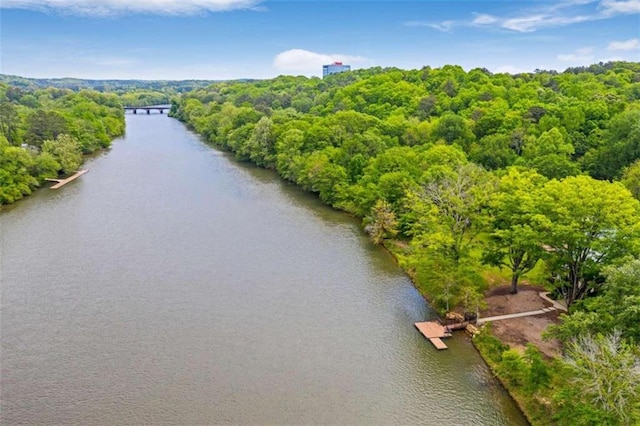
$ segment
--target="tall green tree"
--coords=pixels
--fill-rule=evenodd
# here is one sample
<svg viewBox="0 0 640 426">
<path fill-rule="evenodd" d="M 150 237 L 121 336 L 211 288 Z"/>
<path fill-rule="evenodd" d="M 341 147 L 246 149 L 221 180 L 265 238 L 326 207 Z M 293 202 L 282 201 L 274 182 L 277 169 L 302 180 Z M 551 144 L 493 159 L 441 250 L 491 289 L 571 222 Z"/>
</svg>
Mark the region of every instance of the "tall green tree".
<svg viewBox="0 0 640 426">
<path fill-rule="evenodd" d="M 30 194 L 34 188 L 38 183 L 37 179 L 31 175 L 30 170 L 34 163 L 32 155 L 26 150 L 20 147 L 9 146 L 8 142 L 0 138 L 0 205 L 12 203 L 26 195 Z"/>
<path fill-rule="evenodd" d="M 523 158 L 528 166 L 535 168 L 539 173 L 549 178 L 555 178 L 559 179 L 569 176 L 577 174 L 579 170 L 578 165 L 571 160 L 571 156 L 574 152 L 574 147 L 565 137 L 559 129 L 555 127 L 549 130 L 544 132 L 537 138 L 529 138 L 525 144 L 523 150 Z"/>
<path fill-rule="evenodd" d="M 469 163 L 455 167 L 437 166 L 438 171 L 430 176 L 430 180 L 418 191 L 411 191 L 408 195 L 408 204 L 415 219 L 412 229 L 413 235 L 411 246 L 414 254 L 408 263 L 416 272 L 419 284 L 433 299 L 439 307 L 447 307 L 468 301 L 468 295 L 480 292 L 483 287 L 483 279 L 478 273 L 478 261 L 473 254 L 473 249 L 476 245 L 478 235 L 485 229 L 486 217 L 483 212 L 494 189 L 494 183 L 491 175 L 479 166 Z"/>
<path fill-rule="evenodd" d="M 16 107 L 12 102 L 5 101 L 0 103 L 0 131 L 11 145 L 17 145 L 17 133 L 19 126 L 20 119 Z"/>
<path fill-rule="evenodd" d="M 276 138 L 273 132 L 273 123 L 271 119 L 267 117 L 262 117 L 256 124 L 248 141 L 246 149 L 249 157 L 253 162 L 260 166 L 271 168 L 275 168 L 275 146 Z"/>
<path fill-rule="evenodd" d="M 397 221 L 391 205 L 384 200 L 378 200 L 373 208 L 370 216 L 365 219 L 366 224 L 365 230 L 370 236 L 375 245 L 382 243 L 385 237 L 394 237 L 397 233 Z"/>
<path fill-rule="evenodd" d="M 536 204 L 537 194 L 546 179 L 535 171 L 515 168 L 510 168 L 506 174 L 500 178 L 496 192 L 489 202 L 489 241 L 483 253 L 483 262 L 495 266 L 508 268 L 511 272 L 511 294 L 518 293 L 518 282 L 520 277 L 533 269 L 543 253 L 541 235 L 540 230 L 536 228 L 534 218 L 537 214 Z"/>
<path fill-rule="evenodd" d="M 471 247 L 476 241 L 478 234 L 486 228 L 486 217 L 482 214 L 488 205 L 489 199 L 495 188 L 494 182 L 490 174 L 475 164 L 469 163 L 450 170 L 427 183 L 421 189 L 413 198 L 413 207 L 418 213 L 420 221 L 416 226 L 417 233 L 416 238 L 419 244 L 434 245 L 439 247 L 455 263 L 468 254 Z"/>
<path fill-rule="evenodd" d="M 64 134 L 59 136 L 54 140 L 46 140 L 42 145 L 42 153 L 49 154 L 60 164 L 60 171 L 66 174 L 70 174 L 76 171 L 82 162 L 82 153 L 78 140 L 68 135 Z"/>
<path fill-rule="evenodd" d="M 27 130 L 25 136 L 25 142 L 34 146 L 40 147 L 45 140 L 54 140 L 61 134 L 68 133 L 69 131 L 66 121 L 62 115 L 55 111 L 46 111 L 42 109 L 37 109 L 27 117 Z"/>
<path fill-rule="evenodd" d="M 607 278 L 597 294 L 583 300 L 575 305 L 575 308 L 571 315 L 563 315 L 561 324 L 553 327 L 550 334 L 566 342 L 576 336 L 589 333 L 611 334 L 618 328 L 623 338 L 636 343 L 640 343 L 640 259 L 631 259 L 620 265 L 612 265 L 604 268 L 603 275 Z"/>
<path fill-rule="evenodd" d="M 435 137 L 443 140 L 448 144 L 457 144 L 467 152 L 475 138 L 475 136 L 464 118 L 452 113 L 447 113 L 440 118 L 435 128 L 434 133 Z"/>
<path fill-rule="evenodd" d="M 541 214 L 535 216 L 536 225 L 540 231 L 549 253 L 549 259 L 555 271 L 560 277 L 559 288 L 563 293 L 568 306 L 585 296 L 596 283 L 596 278 L 601 267 L 625 255 L 638 252 L 640 225 L 640 204 L 622 184 L 596 180 L 587 176 L 568 177 L 562 181 L 552 180 L 546 183 L 539 193 L 538 208 Z"/>
<path fill-rule="evenodd" d="M 605 143 L 595 149 L 585 160 L 587 168 L 592 176 L 602 179 L 612 179 L 618 177 L 623 169 L 640 158 L 640 109 L 632 109 L 619 114 L 612 118 L 609 124 L 609 127 L 604 134 Z"/>
<path fill-rule="evenodd" d="M 636 199 L 640 200 L 640 158 L 631 165 L 624 169 L 621 181 L 625 186 L 632 194 Z"/>
</svg>

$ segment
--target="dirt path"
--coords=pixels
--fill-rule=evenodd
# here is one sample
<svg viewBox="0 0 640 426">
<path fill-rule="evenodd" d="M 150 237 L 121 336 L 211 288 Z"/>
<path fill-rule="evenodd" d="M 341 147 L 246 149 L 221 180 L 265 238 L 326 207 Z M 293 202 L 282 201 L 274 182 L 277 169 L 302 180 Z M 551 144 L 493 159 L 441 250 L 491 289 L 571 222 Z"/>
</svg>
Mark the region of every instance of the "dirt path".
<svg viewBox="0 0 640 426">
<path fill-rule="evenodd" d="M 546 341 L 542 339 L 542 334 L 549 325 L 559 323 L 559 311 L 552 311 L 544 314 L 500 320 L 492 323 L 491 327 L 495 336 L 512 347 L 523 349 L 528 342 L 534 343 L 547 357 L 560 355 L 561 346 L 556 340 Z M 506 285 L 491 289 L 485 299 L 488 307 L 480 312 L 480 318 L 540 310 L 551 307 L 551 303 L 544 300 L 539 296 L 539 292 L 545 291 L 541 287 L 525 285 L 520 286 L 518 294 L 513 295 L 509 293 L 510 287 Z"/>
</svg>

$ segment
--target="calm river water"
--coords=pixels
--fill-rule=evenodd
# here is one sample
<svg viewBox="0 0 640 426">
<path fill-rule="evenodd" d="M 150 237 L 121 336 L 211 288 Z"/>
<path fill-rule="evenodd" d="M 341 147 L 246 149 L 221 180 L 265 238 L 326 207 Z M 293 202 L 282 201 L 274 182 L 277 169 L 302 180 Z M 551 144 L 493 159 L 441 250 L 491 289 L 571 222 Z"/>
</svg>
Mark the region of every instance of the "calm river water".
<svg viewBox="0 0 640 426">
<path fill-rule="evenodd" d="M 511 400 L 491 376 L 470 343 L 461 335 L 447 341 L 450 350 L 438 352 L 412 326 L 433 314 L 388 253 L 371 245 L 361 231 L 358 222 L 321 204 L 317 199 L 280 180 L 274 173 L 239 164 L 225 154 L 205 145 L 179 122 L 160 114 L 127 115 L 127 134 L 109 151 L 87 162 L 89 173 L 58 191 L 45 189 L 0 211 L 1 347 L 0 418 L 3 424 L 301 424 L 333 424 L 516 425 L 527 424 Z"/>
</svg>

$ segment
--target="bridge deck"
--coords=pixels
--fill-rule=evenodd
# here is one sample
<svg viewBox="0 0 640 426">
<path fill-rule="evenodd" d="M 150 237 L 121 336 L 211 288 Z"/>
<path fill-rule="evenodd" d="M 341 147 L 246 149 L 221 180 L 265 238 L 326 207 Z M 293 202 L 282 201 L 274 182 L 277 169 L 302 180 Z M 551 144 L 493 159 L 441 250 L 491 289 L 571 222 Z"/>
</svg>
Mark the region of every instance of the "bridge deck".
<svg viewBox="0 0 640 426">
<path fill-rule="evenodd" d="M 124 106 L 123 108 L 125 112 L 130 111 L 134 113 L 132 114 L 137 114 L 139 110 L 144 111 L 148 114 L 150 114 L 154 110 L 159 112 L 160 114 L 164 114 L 164 111 L 170 111 L 171 107 L 171 105 L 161 105 L 157 106 L 146 106 L 138 107 Z"/>
<path fill-rule="evenodd" d="M 126 110 L 167 110 L 171 108 L 171 105 L 158 105 L 154 106 L 137 106 L 139 107 L 133 106 L 124 106 L 123 109 Z"/>
</svg>

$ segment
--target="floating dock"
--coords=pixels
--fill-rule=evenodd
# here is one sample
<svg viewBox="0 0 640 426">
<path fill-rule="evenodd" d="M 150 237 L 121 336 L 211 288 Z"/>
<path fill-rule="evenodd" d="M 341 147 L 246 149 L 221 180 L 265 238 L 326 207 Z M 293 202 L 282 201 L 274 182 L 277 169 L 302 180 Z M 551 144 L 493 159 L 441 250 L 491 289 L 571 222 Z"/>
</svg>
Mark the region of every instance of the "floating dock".
<svg viewBox="0 0 640 426">
<path fill-rule="evenodd" d="M 80 176 L 88 172 L 88 170 L 86 169 L 82 169 L 77 172 L 68 178 L 62 179 L 48 178 L 44 180 L 48 181 L 57 182 L 56 184 L 50 187 L 50 189 L 57 189 L 61 187 L 74 180 Z"/>
<path fill-rule="evenodd" d="M 470 321 L 464 321 L 442 325 L 439 321 L 433 320 L 432 321 L 420 322 L 414 324 L 417 329 L 439 350 L 447 349 L 446 344 L 440 339 L 444 338 L 451 337 L 452 333 L 451 332 L 455 330 L 462 330 L 464 329 L 469 331 L 467 327 L 471 326 Z"/>
<path fill-rule="evenodd" d="M 451 336 L 451 332 L 437 321 L 428 321 L 426 322 L 419 322 L 414 324 L 417 329 L 439 350 L 447 349 L 447 347 L 441 339 Z"/>
</svg>

